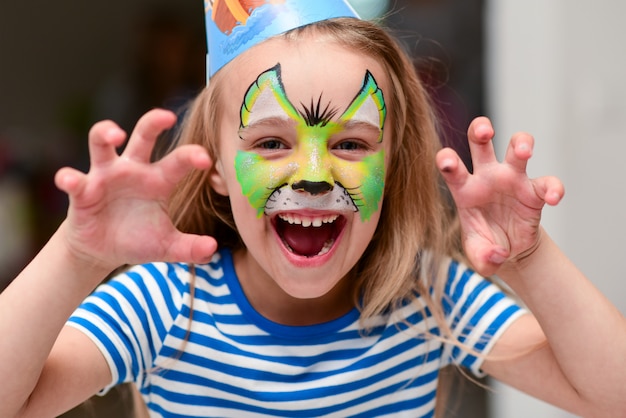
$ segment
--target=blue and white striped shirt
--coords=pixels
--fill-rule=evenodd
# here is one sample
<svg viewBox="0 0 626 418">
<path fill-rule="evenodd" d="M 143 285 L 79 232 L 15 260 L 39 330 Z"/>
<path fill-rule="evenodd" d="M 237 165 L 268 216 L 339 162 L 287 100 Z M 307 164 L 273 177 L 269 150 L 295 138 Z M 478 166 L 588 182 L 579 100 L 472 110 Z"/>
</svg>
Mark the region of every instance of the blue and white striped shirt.
<svg viewBox="0 0 626 418">
<path fill-rule="evenodd" d="M 122 382 L 135 381 L 154 417 L 338 417 L 357 416 L 433 417 L 439 368 L 451 363 L 463 365 L 479 376 L 481 359 L 436 339 L 419 337 L 426 330 L 439 335 L 437 323 L 426 310 L 426 319 L 417 304 L 408 303 L 401 309 L 369 320 L 372 329 L 365 334 L 359 324 L 359 313 L 356 309 L 331 322 L 309 326 L 284 326 L 263 318 L 248 302 L 236 277 L 230 252 L 223 249 L 209 264 L 197 266 L 192 319 L 190 324 L 191 300 L 190 274 L 186 265 L 159 263 L 137 266 L 98 288 L 71 317 L 68 324 L 82 330 L 98 345 L 109 364 L 113 378 L 109 388 Z M 487 352 L 500 334 L 523 311 L 494 285 L 459 264 L 451 262 L 444 309 L 454 332 L 464 344 L 480 352 Z"/>
</svg>

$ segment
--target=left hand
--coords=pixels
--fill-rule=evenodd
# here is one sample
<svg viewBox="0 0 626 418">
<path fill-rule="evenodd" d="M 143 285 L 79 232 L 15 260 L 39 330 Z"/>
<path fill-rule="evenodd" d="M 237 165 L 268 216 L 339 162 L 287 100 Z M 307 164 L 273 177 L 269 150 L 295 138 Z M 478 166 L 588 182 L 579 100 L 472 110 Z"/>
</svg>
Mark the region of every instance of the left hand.
<svg viewBox="0 0 626 418">
<path fill-rule="evenodd" d="M 485 276 L 495 274 L 503 264 L 517 262 L 533 252 L 539 242 L 541 212 L 545 204 L 556 205 L 563 197 L 564 189 L 560 180 L 554 177 L 529 178 L 526 172 L 527 162 L 532 155 L 534 140 L 528 133 L 517 133 L 511 138 L 503 163 L 497 162 L 492 141 L 494 133 L 490 120 L 480 116 L 472 122 L 468 130 L 468 136 L 474 174 L 470 174 L 456 152 L 449 148 L 440 150 L 435 161 L 451 192 L 457 206 L 462 230 L 463 247 L 469 261 L 477 272 Z"/>
</svg>

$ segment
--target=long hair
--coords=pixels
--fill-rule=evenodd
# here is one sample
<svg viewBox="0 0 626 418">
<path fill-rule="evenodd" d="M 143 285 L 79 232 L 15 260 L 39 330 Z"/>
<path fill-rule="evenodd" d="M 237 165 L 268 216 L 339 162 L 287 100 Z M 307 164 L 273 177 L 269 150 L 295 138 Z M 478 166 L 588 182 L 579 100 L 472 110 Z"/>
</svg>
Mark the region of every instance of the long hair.
<svg viewBox="0 0 626 418">
<path fill-rule="evenodd" d="M 354 298 L 364 320 L 398 306 L 420 295 L 441 326 L 443 336 L 450 336 L 440 304 L 432 301 L 429 289 L 435 289 L 434 300 L 440 300 L 443 284 L 443 274 L 439 270 L 444 256 L 461 256 L 458 229 L 455 222 L 454 210 L 435 165 L 435 155 L 440 147 L 436 115 L 426 90 L 416 74 L 413 64 L 402 48 L 386 30 L 373 23 L 349 18 L 339 18 L 316 23 L 293 30 L 278 36 L 294 43 L 305 37 L 316 36 L 369 56 L 381 63 L 391 86 L 391 91 L 386 93 L 389 123 L 385 126 L 391 130 L 391 147 L 381 217 L 371 243 L 350 274 L 356 281 Z M 170 212 L 176 226 L 183 231 L 214 236 L 220 245 L 237 249 L 243 245 L 237 232 L 231 212 L 229 200 L 213 191 L 209 184 L 207 172 L 194 171 L 184 180 L 171 198 Z M 178 143 L 196 143 L 205 146 L 214 161 L 218 154 L 220 121 L 222 116 L 220 102 L 224 93 L 220 79 L 228 75 L 228 65 L 214 75 L 209 86 L 199 95 L 188 114 Z"/>
</svg>

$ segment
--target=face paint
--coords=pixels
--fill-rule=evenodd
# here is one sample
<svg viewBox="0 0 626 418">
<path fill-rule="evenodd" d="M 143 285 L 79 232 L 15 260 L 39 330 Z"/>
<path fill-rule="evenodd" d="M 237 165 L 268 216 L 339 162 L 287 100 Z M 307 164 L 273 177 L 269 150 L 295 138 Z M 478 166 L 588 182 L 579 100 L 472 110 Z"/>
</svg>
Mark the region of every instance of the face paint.
<svg viewBox="0 0 626 418">
<path fill-rule="evenodd" d="M 382 142 L 383 136 L 384 125 L 386 117 L 386 106 L 384 100 L 383 94 L 376 83 L 374 78 L 371 73 L 367 70 L 362 89 L 341 117 L 341 120 L 361 121 L 367 123 L 371 123 L 380 128 L 379 142 Z"/>
<path fill-rule="evenodd" d="M 349 196 L 349 205 L 342 205 L 343 210 L 360 211 L 361 221 L 366 221 L 376 212 L 384 190 L 385 162 L 383 149 L 356 161 L 339 158 L 329 148 L 329 141 L 333 136 L 342 132 L 349 123 L 358 122 L 372 125 L 380 131 L 378 142 L 382 141 L 386 110 L 382 92 L 378 87 L 371 73 L 367 71 L 360 91 L 337 121 L 331 120 L 338 112 L 329 106 L 321 107 L 321 96 L 316 105 L 312 99 L 310 107 L 299 112 L 288 99 L 281 80 L 279 64 L 260 75 L 247 91 L 241 109 L 241 132 L 245 133 L 247 128 L 265 123 L 283 123 L 295 132 L 296 143 L 285 158 L 267 159 L 253 151 L 238 151 L 235 161 L 236 174 L 243 193 L 256 210 L 259 217 L 276 207 L 269 203 L 293 191 L 293 185 L 303 181 L 318 184 L 327 184 L 335 190 L 335 194 Z M 330 200 L 321 208 L 318 196 L 307 197 L 309 202 L 302 202 L 299 207 L 338 210 Z M 289 210 L 285 202 L 281 210 Z"/>
</svg>

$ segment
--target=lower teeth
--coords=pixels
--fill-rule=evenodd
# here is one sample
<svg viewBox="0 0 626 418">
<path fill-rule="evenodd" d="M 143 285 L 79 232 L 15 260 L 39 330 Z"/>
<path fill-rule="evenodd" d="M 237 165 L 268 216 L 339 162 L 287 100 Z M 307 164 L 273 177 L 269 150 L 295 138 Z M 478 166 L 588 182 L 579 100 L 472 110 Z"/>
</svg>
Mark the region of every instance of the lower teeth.
<svg viewBox="0 0 626 418">
<path fill-rule="evenodd" d="M 328 253 L 334 243 L 334 240 L 331 239 L 331 240 L 326 241 L 324 245 L 318 254 L 317 255 L 319 256 Z"/>
<path fill-rule="evenodd" d="M 309 257 L 314 257 L 323 255 L 329 252 L 332 247 L 334 243 L 334 239 L 330 239 L 324 243 L 324 245 L 321 249 L 316 255 L 312 256 L 306 256 Z M 295 254 L 301 255 L 296 252 L 284 241 L 283 240 L 284 245 L 288 248 L 289 251 Z"/>
</svg>

